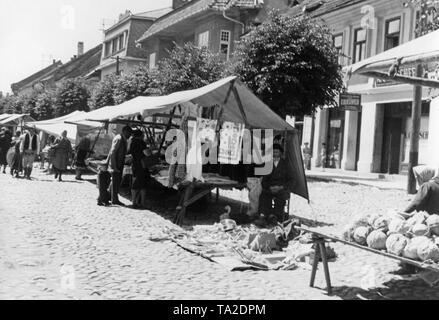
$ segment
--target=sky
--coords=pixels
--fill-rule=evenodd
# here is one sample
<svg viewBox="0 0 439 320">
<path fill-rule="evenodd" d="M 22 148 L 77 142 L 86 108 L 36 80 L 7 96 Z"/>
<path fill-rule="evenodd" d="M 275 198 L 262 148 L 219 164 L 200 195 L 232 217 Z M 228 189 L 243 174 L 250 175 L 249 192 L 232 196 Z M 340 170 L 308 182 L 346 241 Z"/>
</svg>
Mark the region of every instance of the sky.
<svg viewBox="0 0 439 320">
<path fill-rule="evenodd" d="M 119 14 L 128 9 L 133 13 L 143 12 L 171 6 L 172 0 L 22 0 L 0 0 L 0 90 L 4 93 L 11 92 L 11 84 L 20 81 L 34 73 L 51 64 L 53 59 L 60 60 L 64 63 L 70 61 L 71 57 L 77 53 L 77 43 L 83 41 L 85 52 L 103 41 L 103 22 L 105 18 L 106 29 L 118 18 Z"/>
</svg>

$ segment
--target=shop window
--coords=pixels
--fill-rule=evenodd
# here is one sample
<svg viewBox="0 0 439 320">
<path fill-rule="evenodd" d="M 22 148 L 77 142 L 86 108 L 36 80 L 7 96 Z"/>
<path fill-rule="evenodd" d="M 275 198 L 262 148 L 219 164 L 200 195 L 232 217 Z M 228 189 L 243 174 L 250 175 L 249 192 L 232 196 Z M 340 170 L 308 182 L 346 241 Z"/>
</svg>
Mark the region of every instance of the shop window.
<svg viewBox="0 0 439 320">
<path fill-rule="evenodd" d="M 199 34 L 198 37 L 198 47 L 208 47 L 209 43 L 209 31 L 205 31 L 205 32 Z"/>
<path fill-rule="evenodd" d="M 222 54 L 225 59 L 225 60 L 229 60 L 230 50 L 230 46 L 231 32 L 227 30 L 221 30 L 220 37 L 220 50 L 221 56 Z"/>
<path fill-rule="evenodd" d="M 366 29 L 361 28 L 354 30 L 354 46 L 353 59 L 353 63 L 355 63 L 365 59 L 366 55 L 366 39 L 367 35 L 366 33 Z"/>
<path fill-rule="evenodd" d="M 387 20 L 385 23 L 385 40 L 384 49 L 385 51 L 393 48 L 399 46 L 400 42 L 400 38 L 401 20 L 400 18 L 394 18 L 396 19 Z"/>
</svg>

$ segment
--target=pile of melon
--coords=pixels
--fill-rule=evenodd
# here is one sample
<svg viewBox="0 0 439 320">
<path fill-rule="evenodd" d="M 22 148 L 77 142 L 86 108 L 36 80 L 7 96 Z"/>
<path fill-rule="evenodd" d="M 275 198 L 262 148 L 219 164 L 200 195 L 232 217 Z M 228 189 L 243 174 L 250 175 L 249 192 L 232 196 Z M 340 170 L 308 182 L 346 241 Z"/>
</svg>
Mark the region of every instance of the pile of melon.
<svg viewBox="0 0 439 320">
<path fill-rule="evenodd" d="M 392 254 L 414 260 L 439 262 L 439 215 L 430 215 L 424 212 L 417 212 L 407 218 L 397 212 L 391 211 L 383 215 L 369 215 L 356 220 L 347 227 L 343 233 L 343 239 L 378 250 L 384 250 Z"/>
</svg>

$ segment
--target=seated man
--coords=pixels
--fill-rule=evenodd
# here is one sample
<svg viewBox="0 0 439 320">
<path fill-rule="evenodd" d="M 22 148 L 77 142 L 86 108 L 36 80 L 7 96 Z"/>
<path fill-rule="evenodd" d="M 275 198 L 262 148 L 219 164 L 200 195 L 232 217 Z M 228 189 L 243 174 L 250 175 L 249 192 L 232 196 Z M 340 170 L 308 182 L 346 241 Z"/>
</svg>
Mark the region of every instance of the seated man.
<svg viewBox="0 0 439 320">
<path fill-rule="evenodd" d="M 284 209 L 286 202 L 290 197 L 290 192 L 292 188 L 293 180 L 291 173 L 288 169 L 286 161 L 282 159 L 283 149 L 278 143 L 273 146 L 273 170 L 270 174 L 263 177 L 262 180 L 262 192 L 260 198 L 259 212 L 264 214 L 265 217 L 268 217 L 269 222 L 273 224 L 284 220 Z M 272 206 L 274 201 L 274 207 Z"/>
</svg>

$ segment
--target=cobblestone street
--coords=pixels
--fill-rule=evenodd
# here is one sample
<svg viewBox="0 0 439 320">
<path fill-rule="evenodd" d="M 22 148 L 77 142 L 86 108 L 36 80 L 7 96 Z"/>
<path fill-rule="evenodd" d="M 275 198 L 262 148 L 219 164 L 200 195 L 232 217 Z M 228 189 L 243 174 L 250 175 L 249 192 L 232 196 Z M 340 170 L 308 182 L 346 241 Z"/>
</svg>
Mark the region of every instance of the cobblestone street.
<svg viewBox="0 0 439 320">
<path fill-rule="evenodd" d="M 41 174 L 38 169 L 34 169 L 32 181 L 16 179 L 4 174 L 0 175 L 0 299 L 7 299 L 357 299 L 439 299 L 439 287 L 431 288 L 420 280 L 404 280 L 390 272 L 398 269 L 398 263 L 390 259 L 338 244 L 334 245 L 339 258 L 330 265 L 334 293 L 331 297 L 326 294 L 323 270 L 318 270 L 315 289 L 309 287 L 310 270 L 299 269 L 292 271 L 260 271 L 230 272 L 222 266 L 187 252 L 169 241 L 159 242 L 150 239 L 166 228 L 178 228 L 169 221 L 150 211 L 141 211 L 118 207 L 96 207 L 97 186 L 89 182 L 75 182 L 72 176 L 65 176 L 65 182 L 54 182 L 52 176 Z M 384 210 L 396 206 L 404 206 L 409 199 L 402 190 L 380 190 L 373 187 L 310 181 L 309 186 L 314 214 L 304 200 L 293 198 L 291 213 L 329 223 L 323 229 L 329 232 L 338 232 L 357 213 Z M 377 287 L 369 290 L 360 289 L 366 285 Z"/>
</svg>

